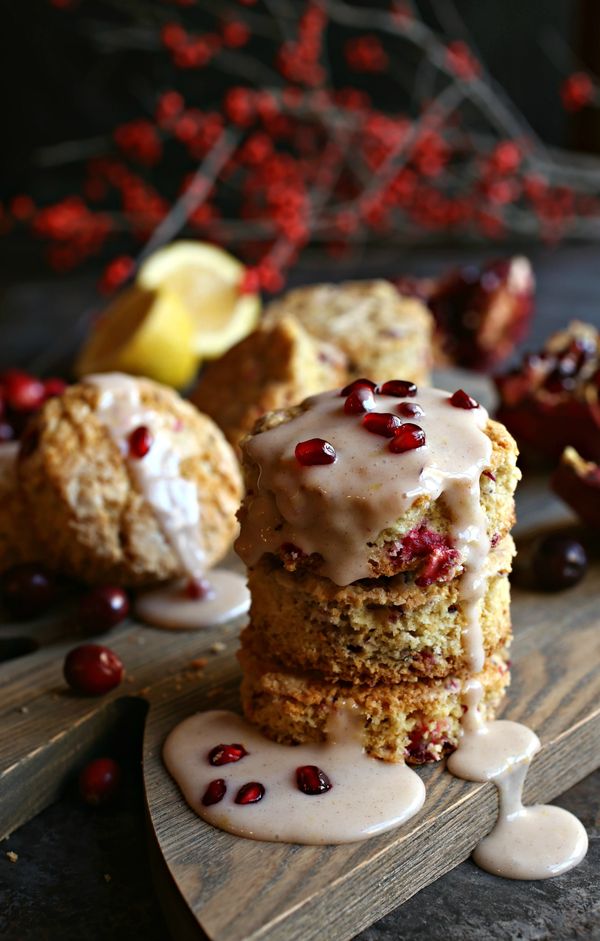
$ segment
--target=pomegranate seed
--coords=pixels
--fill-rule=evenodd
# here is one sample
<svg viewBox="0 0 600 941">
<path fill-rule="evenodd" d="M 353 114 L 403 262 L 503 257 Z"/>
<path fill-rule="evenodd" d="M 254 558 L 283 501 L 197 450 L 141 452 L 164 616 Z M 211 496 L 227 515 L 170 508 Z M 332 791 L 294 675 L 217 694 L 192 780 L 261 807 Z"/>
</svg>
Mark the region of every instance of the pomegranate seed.
<svg viewBox="0 0 600 941">
<path fill-rule="evenodd" d="M 224 779 L 215 779 L 209 783 L 202 798 L 202 804 L 205 806 L 209 806 L 217 803 L 221 801 L 225 795 L 227 789 L 226 784 Z"/>
<path fill-rule="evenodd" d="M 17 619 L 23 620 L 35 617 L 47 610 L 56 601 L 58 594 L 58 587 L 54 576 L 38 565 L 30 563 L 16 566 L 4 573 L 1 583 L 1 592 L 4 603 L 10 614 Z"/>
<path fill-rule="evenodd" d="M 259 802 L 265 796 L 265 788 L 260 782 L 249 782 L 241 786 L 238 792 L 235 799 L 236 804 L 244 805 Z"/>
<path fill-rule="evenodd" d="M 375 408 L 375 402 L 372 391 L 365 387 L 359 387 L 350 393 L 344 404 L 344 412 L 349 415 L 362 414 Z"/>
<path fill-rule="evenodd" d="M 132 431 L 129 437 L 129 452 L 131 456 L 137 459 L 142 459 L 149 451 L 153 443 L 153 436 L 149 429 L 145 426 L 140 426 Z"/>
<path fill-rule="evenodd" d="M 470 396 L 463 390 L 459 388 L 450 398 L 450 403 L 455 407 L 465 409 L 471 409 L 478 408 L 479 404 L 475 399 Z"/>
<path fill-rule="evenodd" d="M 44 390 L 46 399 L 61 395 L 67 389 L 67 383 L 59 378 L 53 377 L 44 381 Z"/>
<path fill-rule="evenodd" d="M 296 771 L 296 780 L 299 790 L 308 795 L 315 795 L 327 792 L 331 789 L 332 785 L 328 776 L 319 767 L 312 765 L 298 767 Z"/>
<path fill-rule="evenodd" d="M 372 412 L 365 415 L 362 421 L 363 426 L 371 433 L 390 438 L 394 436 L 403 425 L 397 416 L 390 413 L 380 413 Z"/>
<path fill-rule="evenodd" d="M 424 413 L 423 409 L 417 403 L 403 402 L 398 404 L 397 408 L 397 412 L 404 417 L 411 418 L 419 418 L 423 417 Z"/>
<path fill-rule="evenodd" d="M 421 427 L 412 423 L 404 423 L 398 432 L 390 442 L 388 449 L 394 453 L 400 453 L 419 448 L 425 445 L 426 441 L 425 433 Z"/>
<path fill-rule="evenodd" d="M 44 384 L 34 377 L 20 370 L 10 370 L 4 374 L 3 383 L 7 403 L 12 410 L 18 412 L 32 412 L 41 406 L 45 398 Z"/>
<path fill-rule="evenodd" d="M 377 393 L 397 397 L 414 397 L 417 393 L 417 386 L 412 382 L 401 380 L 390 380 L 377 387 Z"/>
<path fill-rule="evenodd" d="M 79 776 L 79 791 L 82 798 L 89 805 L 96 806 L 108 802 L 115 794 L 118 789 L 121 778 L 121 770 L 117 762 L 110 758 L 98 758 L 87 764 L 82 770 Z"/>
<path fill-rule="evenodd" d="M 100 586 L 91 590 L 81 599 L 79 607 L 79 615 L 84 627 L 92 631 L 105 631 L 117 625 L 127 617 L 129 612 L 129 599 L 127 593 L 121 588 L 117 586 Z"/>
<path fill-rule="evenodd" d="M 376 390 L 376 384 L 370 380 L 365 378 L 360 378 L 353 381 L 343 388 L 340 393 L 341 396 L 348 396 L 355 390 L 359 388 L 366 388 L 372 391 Z"/>
<path fill-rule="evenodd" d="M 328 442 L 320 438 L 312 438 L 297 444 L 295 450 L 295 456 L 298 462 L 304 466 L 332 464 L 336 459 L 336 452 L 332 445 Z"/>
<path fill-rule="evenodd" d="M 76 692 L 86 695 L 103 695 L 120 684 L 123 674 L 123 664 L 119 657 L 111 650 L 105 646 L 93 644 L 85 644 L 72 649 L 65 659 L 63 671 L 66 682 Z"/>
<path fill-rule="evenodd" d="M 205 578 L 193 578 L 188 581 L 185 589 L 187 597 L 193 600 L 208 600 L 215 597 L 215 591 L 211 583 Z"/>
<path fill-rule="evenodd" d="M 208 755 L 208 759 L 211 765 L 218 766 L 238 761 L 245 757 L 248 753 L 242 744 L 235 743 L 233 744 L 220 744 L 211 749 Z"/>
</svg>

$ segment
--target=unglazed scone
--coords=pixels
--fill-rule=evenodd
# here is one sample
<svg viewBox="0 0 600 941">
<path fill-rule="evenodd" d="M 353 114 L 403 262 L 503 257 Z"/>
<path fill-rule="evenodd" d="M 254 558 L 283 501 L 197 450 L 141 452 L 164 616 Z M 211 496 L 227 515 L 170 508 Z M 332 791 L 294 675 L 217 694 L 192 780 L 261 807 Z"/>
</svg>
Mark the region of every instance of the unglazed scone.
<svg viewBox="0 0 600 941">
<path fill-rule="evenodd" d="M 294 405 L 308 396 L 333 388 L 343 383 L 347 374 L 346 357 L 332 345 L 315 339 L 292 317 L 284 317 L 275 323 L 264 324 L 205 369 L 191 398 L 194 404 L 217 423 L 230 443 L 236 447 L 243 436 L 251 430 L 256 420 L 269 411 Z"/>
<path fill-rule="evenodd" d="M 347 281 L 339 284 L 318 284 L 291 290 L 269 305 L 265 314 L 265 322 L 269 325 L 292 315 L 314 338 L 333 344 L 348 358 L 348 379 L 366 375 L 377 382 L 383 382 L 398 375 L 418 383 L 428 383 L 432 359 L 433 317 L 425 305 L 417 298 L 404 296 L 389 282 L 382 280 Z"/>
<path fill-rule="evenodd" d="M 17 473 L 30 524 L 48 566 L 93 584 L 110 581 L 126 586 L 146 585 L 189 573 L 194 563 L 185 557 L 197 552 L 201 567 L 214 565 L 226 552 L 237 529 L 235 514 L 241 495 L 242 485 L 235 455 L 214 422 L 168 388 L 148 380 L 114 374 L 86 379 L 47 403 L 30 424 L 21 445 Z M 151 429 L 149 441 L 160 463 L 144 478 L 141 459 L 138 463 L 126 435 L 119 437 L 120 431 L 137 425 Z"/>
</svg>

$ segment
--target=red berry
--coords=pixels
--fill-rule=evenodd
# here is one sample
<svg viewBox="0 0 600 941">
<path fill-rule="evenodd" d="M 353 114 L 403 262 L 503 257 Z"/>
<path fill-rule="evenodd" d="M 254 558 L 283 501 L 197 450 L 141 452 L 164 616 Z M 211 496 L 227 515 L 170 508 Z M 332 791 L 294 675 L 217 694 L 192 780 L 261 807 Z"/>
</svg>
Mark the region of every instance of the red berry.
<svg viewBox="0 0 600 941">
<path fill-rule="evenodd" d="M 403 402 L 398 404 L 397 409 L 398 413 L 404 417 L 411 418 L 418 418 L 423 417 L 424 413 L 423 409 L 417 403 Z"/>
<path fill-rule="evenodd" d="M 46 399 L 61 395 L 67 387 L 67 383 L 63 380 L 59 378 L 52 377 L 44 381 L 44 390 Z"/>
<path fill-rule="evenodd" d="M 1 593 L 6 608 L 13 617 L 24 620 L 35 617 L 47 610 L 56 600 L 58 593 L 58 587 L 54 576 L 40 566 L 33 563 L 29 563 L 13 567 L 4 573 L 1 583 Z"/>
<path fill-rule="evenodd" d="M 215 597 L 215 591 L 211 583 L 205 578 L 192 578 L 187 582 L 186 589 L 186 595 L 192 600 L 207 600 Z"/>
<path fill-rule="evenodd" d="M 81 599 L 79 610 L 79 616 L 85 628 L 94 631 L 105 631 L 115 626 L 127 617 L 129 612 L 129 599 L 127 593 L 121 588 L 117 586 L 100 586 L 93 589 Z"/>
<path fill-rule="evenodd" d="M 343 388 L 340 393 L 341 396 L 347 396 L 356 389 L 361 388 L 366 388 L 374 391 L 376 387 L 376 383 L 366 378 L 360 378 L 353 381 Z"/>
<path fill-rule="evenodd" d="M 369 432 L 379 435 L 390 438 L 394 436 L 402 426 L 400 418 L 390 413 L 384 413 L 370 412 L 363 417 L 362 424 Z"/>
<path fill-rule="evenodd" d="M 265 789 L 261 783 L 257 782 L 248 782 L 241 787 L 238 792 L 235 799 L 235 803 L 243 805 L 259 802 L 264 797 Z"/>
<path fill-rule="evenodd" d="M 581 580 L 587 571 L 588 561 L 587 554 L 584 547 L 579 541 L 559 532 L 550 534 L 543 538 L 535 545 L 532 562 L 533 573 L 538 587 L 549 592 L 558 591 L 574 586 Z"/>
<path fill-rule="evenodd" d="M 375 402 L 372 390 L 365 386 L 359 386 L 352 391 L 348 396 L 344 404 L 344 412 L 349 415 L 362 414 L 375 408 Z"/>
<path fill-rule="evenodd" d="M 332 464 L 336 459 L 336 452 L 332 445 L 328 442 L 319 438 L 312 438 L 297 444 L 295 450 L 295 456 L 298 462 L 304 466 Z"/>
<path fill-rule="evenodd" d="M 95 806 L 108 802 L 115 794 L 118 789 L 121 778 L 121 770 L 117 762 L 110 758 L 98 758 L 87 764 L 82 770 L 79 777 L 79 789 L 81 796 L 86 803 Z"/>
<path fill-rule="evenodd" d="M 397 397 L 414 397 L 417 393 L 417 386 L 412 382 L 401 380 L 390 380 L 377 387 L 377 393 Z"/>
<path fill-rule="evenodd" d="M 298 767 L 296 771 L 296 780 L 299 790 L 308 795 L 315 795 L 327 792 L 331 789 L 332 785 L 328 776 L 319 767 L 312 765 Z"/>
<path fill-rule="evenodd" d="M 10 370 L 3 376 L 3 382 L 6 400 L 11 409 L 18 412 L 32 412 L 41 406 L 45 398 L 44 384 L 34 377 L 20 370 Z"/>
<path fill-rule="evenodd" d="M 66 682 L 75 691 L 84 695 L 103 695 L 120 684 L 123 674 L 123 664 L 119 657 L 111 650 L 105 646 L 94 644 L 86 644 L 77 647 L 70 651 L 65 659 L 63 671 Z"/>
<path fill-rule="evenodd" d="M 235 743 L 233 744 L 220 744 L 211 749 L 208 755 L 208 759 L 211 765 L 218 766 L 238 761 L 245 757 L 248 753 L 242 744 Z"/>
<path fill-rule="evenodd" d="M 426 441 L 425 433 L 421 427 L 412 423 L 404 423 L 395 436 L 390 442 L 388 449 L 394 453 L 400 453 L 419 448 L 425 445 Z"/>
<path fill-rule="evenodd" d="M 129 437 L 129 452 L 131 457 L 138 459 L 142 459 L 149 451 L 153 443 L 153 436 L 150 430 L 145 426 L 140 426 L 132 431 Z"/>
<path fill-rule="evenodd" d="M 470 396 L 463 390 L 459 388 L 450 398 L 450 404 L 457 408 L 470 409 L 478 408 L 479 406 L 478 402 Z"/>
<path fill-rule="evenodd" d="M 205 806 L 209 806 L 217 803 L 221 801 L 225 795 L 227 788 L 224 779 L 215 779 L 209 783 L 202 798 L 202 804 Z"/>
</svg>

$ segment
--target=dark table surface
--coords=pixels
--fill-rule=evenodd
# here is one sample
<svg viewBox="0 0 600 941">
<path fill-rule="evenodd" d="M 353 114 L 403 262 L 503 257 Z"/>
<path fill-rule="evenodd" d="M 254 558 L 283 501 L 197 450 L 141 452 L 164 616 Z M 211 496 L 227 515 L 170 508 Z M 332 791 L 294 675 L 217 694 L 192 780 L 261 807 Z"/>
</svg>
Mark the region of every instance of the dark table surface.
<svg viewBox="0 0 600 941">
<path fill-rule="evenodd" d="M 93 941 L 157 941 L 170 937 L 152 886 L 147 854 L 140 762 L 143 717 L 132 717 L 129 725 L 99 747 L 99 753 L 114 754 L 126 770 L 123 789 L 113 805 L 94 810 L 81 804 L 71 781 L 66 783 L 63 798 L 13 834 L 0 850 L 0 938 L 15 941 L 79 941 L 84 938 Z M 467 861 L 358 936 L 361 941 L 471 941 L 571 939 L 600 940 L 600 769 L 555 801 L 573 812 L 583 821 L 591 838 L 587 859 L 575 870 L 559 878 L 540 882 L 514 882 L 490 876 Z M 44 367 L 67 358 L 85 329 L 81 313 L 94 308 L 93 278 L 76 276 L 62 283 L 28 275 L 0 283 L 0 367 L 37 360 Z M 585 246 L 551 249 L 537 246 L 526 252 L 533 259 L 538 279 L 538 302 L 534 326 L 527 346 L 534 348 L 548 333 L 575 317 L 600 325 L 600 246 Z M 306 265 L 295 274 L 294 281 L 408 273 L 434 274 L 449 264 L 490 256 L 490 250 L 441 249 L 387 251 L 359 264 Z M 18 854 L 13 863 L 6 853 Z M 27 267 L 20 262 L 14 270 Z"/>
</svg>

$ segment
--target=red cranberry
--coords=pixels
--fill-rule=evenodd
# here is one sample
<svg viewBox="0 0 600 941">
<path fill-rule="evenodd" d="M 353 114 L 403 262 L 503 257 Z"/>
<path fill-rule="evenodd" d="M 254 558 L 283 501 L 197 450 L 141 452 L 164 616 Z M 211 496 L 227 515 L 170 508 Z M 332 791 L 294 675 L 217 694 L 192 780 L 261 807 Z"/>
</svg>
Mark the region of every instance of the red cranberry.
<svg viewBox="0 0 600 941">
<path fill-rule="evenodd" d="M 413 423 L 404 423 L 389 444 L 389 450 L 395 453 L 401 453 L 422 447 L 426 442 L 426 438 L 425 433 L 421 427 Z"/>
<path fill-rule="evenodd" d="M 265 796 L 265 788 L 260 782 L 248 782 L 239 789 L 235 799 L 236 804 L 244 805 L 259 802 Z"/>
<path fill-rule="evenodd" d="M 105 631 L 115 626 L 127 617 L 129 613 L 129 599 L 127 594 L 122 588 L 115 586 L 100 586 L 93 589 L 80 600 L 79 615 L 84 627 L 92 631 Z"/>
<path fill-rule="evenodd" d="M 418 404 L 409 402 L 400 402 L 397 407 L 397 412 L 404 417 L 409 418 L 419 418 L 423 417 L 424 413 L 423 409 Z"/>
<path fill-rule="evenodd" d="M 105 694 L 120 684 L 123 674 L 123 664 L 119 657 L 111 650 L 105 646 L 94 644 L 86 644 L 77 647 L 70 651 L 65 659 L 63 671 L 66 682 L 75 691 L 81 694 L 94 696 Z"/>
<path fill-rule="evenodd" d="M 81 796 L 86 803 L 95 806 L 108 802 L 117 793 L 121 778 L 121 770 L 117 762 L 110 758 L 98 758 L 87 764 L 80 773 L 79 780 L 79 789 Z"/>
<path fill-rule="evenodd" d="M 577 540 L 559 533 L 553 533 L 539 541 L 534 552 L 532 563 L 533 573 L 537 584 L 543 591 L 557 591 L 571 587 L 580 582 L 587 570 L 588 561 L 586 552 L 582 544 Z"/>
<path fill-rule="evenodd" d="M 1 584 L 3 601 L 10 614 L 17 619 L 27 619 L 37 616 L 47 610 L 56 600 L 58 593 L 58 587 L 54 576 L 39 565 L 31 563 L 17 566 L 4 573 Z"/>
<path fill-rule="evenodd" d="M 297 444 L 295 450 L 295 456 L 298 462 L 304 466 L 321 465 L 332 464 L 336 459 L 336 452 L 332 445 L 328 442 L 320 438 L 312 438 Z"/>
<path fill-rule="evenodd" d="M 349 396 L 355 389 L 362 388 L 366 388 L 372 391 L 376 389 L 376 383 L 366 378 L 360 378 L 353 381 L 343 388 L 340 393 L 341 396 Z"/>
<path fill-rule="evenodd" d="M 402 426 L 401 420 L 397 416 L 390 413 L 382 413 L 370 412 L 363 417 L 362 424 L 369 432 L 385 437 L 392 438 Z"/>
<path fill-rule="evenodd" d="M 331 789 L 332 785 L 328 776 L 319 767 L 312 765 L 298 767 L 296 771 L 296 780 L 299 790 L 308 795 L 315 795 L 327 792 Z"/>
<path fill-rule="evenodd" d="M 201 578 L 193 578 L 188 581 L 186 587 L 186 595 L 192 600 L 208 600 L 215 597 L 215 591 L 211 583 L 205 578 L 199 577 Z"/>
<path fill-rule="evenodd" d="M 463 390 L 459 389 L 453 393 L 453 394 L 450 398 L 450 404 L 455 407 L 465 409 L 472 409 L 480 407 L 475 399 L 470 396 Z"/>
<path fill-rule="evenodd" d="M 145 426 L 140 426 L 132 431 L 129 437 L 129 450 L 130 456 L 137 459 L 141 459 L 147 455 L 153 443 L 153 436 L 150 430 Z"/>
<path fill-rule="evenodd" d="M 348 415 L 353 415 L 362 414 L 375 408 L 375 402 L 372 391 L 365 387 L 359 387 L 350 393 L 344 404 L 344 412 Z"/>
<path fill-rule="evenodd" d="M 205 806 L 209 806 L 217 803 L 221 801 L 225 795 L 227 787 L 224 779 L 215 779 L 209 783 L 202 798 L 202 804 Z"/>
<path fill-rule="evenodd" d="M 45 380 L 44 383 L 44 390 L 46 399 L 59 396 L 67 389 L 67 383 L 59 378 L 53 377 Z"/>
<path fill-rule="evenodd" d="M 3 382 L 7 404 L 14 412 L 30 412 L 35 410 L 43 404 L 45 397 L 44 384 L 34 377 L 22 371 L 16 369 L 7 371 L 4 375 Z"/>
<path fill-rule="evenodd" d="M 220 744 L 216 746 L 209 752 L 208 759 L 211 765 L 218 766 L 238 761 L 245 757 L 248 753 L 242 744 L 235 743 L 233 744 Z"/>
<path fill-rule="evenodd" d="M 401 398 L 408 397 L 414 397 L 417 393 L 417 386 L 412 382 L 401 380 L 390 380 L 377 387 L 377 393 Z"/>
</svg>

